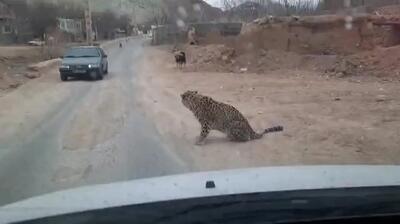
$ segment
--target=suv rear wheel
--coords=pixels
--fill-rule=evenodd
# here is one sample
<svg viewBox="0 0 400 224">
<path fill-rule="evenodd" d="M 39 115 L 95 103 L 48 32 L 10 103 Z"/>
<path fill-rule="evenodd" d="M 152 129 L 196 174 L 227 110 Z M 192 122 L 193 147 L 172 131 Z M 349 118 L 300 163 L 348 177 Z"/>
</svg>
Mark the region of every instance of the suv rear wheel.
<svg viewBox="0 0 400 224">
<path fill-rule="evenodd" d="M 64 74 L 60 74 L 60 79 L 63 81 L 67 81 L 68 80 L 68 76 Z"/>
<path fill-rule="evenodd" d="M 91 71 L 90 71 L 89 75 L 92 80 L 101 80 L 102 78 L 102 74 L 99 74 L 102 72 L 98 71 L 93 71 L 95 70 Z"/>
<path fill-rule="evenodd" d="M 106 70 L 105 68 L 104 74 L 108 74 L 108 62 L 106 65 Z"/>
<path fill-rule="evenodd" d="M 104 73 L 102 69 L 99 69 L 96 73 L 96 80 L 103 80 L 104 74 Z"/>
<path fill-rule="evenodd" d="M 95 79 L 99 80 L 103 80 L 103 72 L 97 72 L 97 78 Z"/>
</svg>

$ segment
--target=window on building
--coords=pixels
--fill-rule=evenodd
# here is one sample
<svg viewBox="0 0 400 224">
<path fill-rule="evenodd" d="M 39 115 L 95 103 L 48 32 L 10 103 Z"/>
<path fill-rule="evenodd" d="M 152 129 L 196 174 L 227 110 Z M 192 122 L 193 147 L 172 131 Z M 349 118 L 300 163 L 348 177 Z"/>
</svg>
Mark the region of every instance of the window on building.
<svg viewBox="0 0 400 224">
<path fill-rule="evenodd" d="M 62 30 L 66 30 L 67 29 L 67 25 L 66 21 L 62 21 L 61 24 L 61 28 Z"/>
<path fill-rule="evenodd" d="M 8 34 L 6 33 L 11 33 L 12 32 L 12 28 L 11 25 L 7 24 L 3 25 L 3 33 Z"/>
</svg>

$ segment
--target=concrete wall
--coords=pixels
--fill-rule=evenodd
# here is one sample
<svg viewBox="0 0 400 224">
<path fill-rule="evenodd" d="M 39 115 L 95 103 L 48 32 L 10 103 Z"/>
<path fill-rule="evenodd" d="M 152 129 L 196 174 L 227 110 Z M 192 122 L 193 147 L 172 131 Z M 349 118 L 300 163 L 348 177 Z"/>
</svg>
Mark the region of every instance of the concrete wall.
<svg viewBox="0 0 400 224">
<path fill-rule="evenodd" d="M 7 45 L 12 44 L 16 42 L 15 36 L 12 34 L 4 34 L 0 33 L 0 45 Z"/>
<path fill-rule="evenodd" d="M 16 42 L 16 36 L 14 32 L 15 27 L 14 26 L 13 22 L 9 20 L 0 20 L 0 44 L 3 45 L 11 44 Z M 4 33 L 4 26 L 6 25 L 10 25 L 12 30 L 11 29 L 11 33 Z"/>
<path fill-rule="evenodd" d="M 179 29 L 178 27 L 169 25 L 164 26 L 160 26 L 152 29 L 153 34 L 152 43 L 153 45 L 182 43 L 186 41 L 188 29 L 191 27 L 195 28 L 197 37 L 205 37 L 211 33 L 217 33 L 223 36 L 235 36 L 239 35 L 241 31 L 242 25 L 241 23 L 195 23 L 193 24 L 188 24 L 185 29 Z"/>
</svg>

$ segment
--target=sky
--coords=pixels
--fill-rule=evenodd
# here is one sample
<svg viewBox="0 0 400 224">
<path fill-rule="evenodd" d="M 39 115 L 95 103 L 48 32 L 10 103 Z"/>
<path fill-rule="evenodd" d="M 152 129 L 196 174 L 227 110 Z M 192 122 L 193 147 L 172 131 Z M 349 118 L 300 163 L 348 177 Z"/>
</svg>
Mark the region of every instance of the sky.
<svg viewBox="0 0 400 224">
<path fill-rule="evenodd" d="M 222 7 L 221 4 L 221 0 L 205 0 L 206 2 L 215 7 Z"/>
</svg>

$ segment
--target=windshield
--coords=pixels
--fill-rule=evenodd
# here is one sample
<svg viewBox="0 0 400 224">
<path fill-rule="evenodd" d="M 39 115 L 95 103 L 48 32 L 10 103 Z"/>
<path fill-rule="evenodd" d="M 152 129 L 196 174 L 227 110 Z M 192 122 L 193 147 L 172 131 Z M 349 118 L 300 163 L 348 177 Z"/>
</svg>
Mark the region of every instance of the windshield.
<svg viewBox="0 0 400 224">
<path fill-rule="evenodd" d="M 94 48 L 74 48 L 67 51 L 64 57 L 67 58 L 85 57 L 99 57 L 100 55 L 98 50 Z"/>
<path fill-rule="evenodd" d="M 298 166 L 400 165 L 400 1 L 396 0 L 0 0 L 0 206 L 55 192 L 96 185 L 175 175 L 189 175 L 194 173 L 233 170 L 244 175 L 248 169 L 286 167 L 294 169 Z M 302 181 L 324 182 L 329 180 L 303 177 Z M 217 192 L 211 189 L 201 193 L 210 194 Z M 204 181 L 208 181 L 208 174 L 204 174 Z"/>
</svg>

